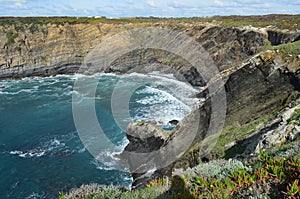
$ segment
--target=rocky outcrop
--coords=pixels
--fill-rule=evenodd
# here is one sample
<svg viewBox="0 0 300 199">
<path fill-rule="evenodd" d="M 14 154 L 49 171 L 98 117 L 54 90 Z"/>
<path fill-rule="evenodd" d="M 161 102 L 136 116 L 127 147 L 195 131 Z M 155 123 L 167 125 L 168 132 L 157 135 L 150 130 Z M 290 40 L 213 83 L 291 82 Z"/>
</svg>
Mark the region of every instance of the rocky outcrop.
<svg viewBox="0 0 300 199">
<path fill-rule="evenodd" d="M 294 42 L 300 40 L 300 33 L 289 34 L 285 34 L 287 33 L 280 30 L 269 30 L 267 31 L 268 35 L 268 39 L 271 43 L 271 45 L 279 45 L 281 44 Z"/>
<path fill-rule="evenodd" d="M 284 105 L 284 101 L 295 91 L 300 91 L 299 83 L 300 73 L 299 75 L 300 65 L 299 59 L 296 64 L 285 62 L 275 51 L 266 51 L 258 54 L 242 65 L 242 67 L 229 75 L 225 87 L 227 95 L 227 119 L 226 117 L 227 124 L 237 121 L 242 124 L 261 117 L 276 110 Z"/>
<path fill-rule="evenodd" d="M 298 64 L 291 70 L 291 63 L 284 62 L 281 56 L 274 51 L 265 51 L 254 56 L 240 66 L 231 68 L 222 72 L 219 76 L 211 80 L 207 86 L 218 79 L 223 79 L 227 80 L 225 84 L 227 102 L 226 124 L 238 123 L 243 124 L 271 113 L 285 106 L 286 103 L 299 93 L 299 82 L 300 78 L 299 74 L 300 64 Z M 174 161 L 165 167 L 153 171 L 157 167 L 152 164 L 152 173 L 147 175 L 147 171 L 138 175 L 133 184 L 133 188 L 139 188 L 144 186 L 148 180 L 157 177 L 170 176 L 175 169 L 183 169 L 197 165 L 200 158 L 207 155 L 206 149 L 214 143 L 214 139 L 210 140 L 208 131 L 210 122 L 214 119 L 211 118 L 211 107 L 210 100 L 213 93 L 208 92 L 206 101 L 196 110 L 191 114 L 186 116 L 184 120 L 179 122 L 174 130 L 169 133 L 169 137 L 159 144 L 154 143 L 156 150 L 160 150 L 160 156 L 163 160 L 167 153 L 162 149 L 172 141 L 177 139 L 176 146 L 180 142 L 185 142 L 179 135 L 188 137 L 193 131 L 191 128 L 195 127 L 195 113 L 198 112 L 200 116 L 197 121 L 200 124 L 195 137 L 191 145 L 183 154 L 179 154 Z M 293 139 L 298 135 L 299 127 L 296 121 L 279 127 L 275 125 L 278 123 L 271 124 L 268 131 L 264 130 L 264 135 L 261 142 L 254 146 L 260 148 L 269 147 L 268 143 L 273 144 L 277 144 L 288 139 Z M 280 116 L 286 119 L 278 122 L 285 122 L 290 118 L 291 114 L 297 107 L 289 110 L 289 117 L 285 116 L 287 112 Z M 130 149 L 138 153 L 144 150 L 142 145 L 139 147 L 133 147 Z M 144 128 L 135 128 L 135 134 L 146 133 Z M 138 139 L 133 140 L 129 136 L 129 140 L 137 143 L 128 144 L 138 146 L 142 141 Z M 148 164 L 148 159 L 140 162 L 139 165 Z M 254 143 L 258 140 L 256 136 L 255 140 L 251 140 L 250 143 Z M 213 123 L 219 122 L 218 117 Z M 136 168 L 136 164 L 134 167 L 130 164 L 131 168 Z M 277 130 L 271 129 L 276 126 Z"/>
<path fill-rule="evenodd" d="M 105 23 L 95 24 L 32 24 L 24 24 L 4 26 L 0 26 L 0 78 L 17 78 L 36 75 L 45 76 L 61 73 L 74 73 L 83 62 L 85 57 L 103 40 L 128 29 L 148 27 L 160 27 L 184 33 L 192 37 L 203 46 L 213 59 L 218 67 L 221 71 L 229 68 L 235 65 L 239 65 L 250 56 L 257 53 L 269 42 L 270 38 L 275 38 L 277 44 L 298 40 L 300 34 L 291 32 L 284 32 L 255 28 L 244 27 L 238 28 L 232 28 L 211 24 L 189 23 L 178 23 L 176 24 L 164 22 L 153 24 L 154 23 L 125 24 L 109 24 Z M 185 66 L 182 72 L 190 81 L 194 85 L 203 85 L 203 82 L 195 70 L 193 70 L 186 60 L 179 60 L 175 55 L 171 56 L 169 60 L 164 59 L 167 52 L 148 49 L 144 49 L 145 51 L 138 50 L 119 58 L 108 68 L 101 70 L 107 72 L 125 72 L 133 68 L 137 65 L 153 63 L 166 64 L 177 70 L 179 66 Z M 272 36 L 274 32 L 278 32 L 278 36 Z M 286 39 L 277 39 L 281 37 Z"/>
<path fill-rule="evenodd" d="M 138 168 L 143 166 L 147 160 L 149 161 L 153 158 L 150 153 L 153 151 L 159 150 L 166 142 L 170 132 L 162 130 L 162 129 L 154 124 L 142 122 L 137 122 L 133 123 L 130 123 L 127 128 L 126 133 L 128 141 L 129 139 L 129 144 L 125 147 L 124 152 L 119 156 L 123 159 L 130 165 L 131 176 L 135 179 L 132 185 L 132 187 L 136 188 L 140 188 L 145 186 L 145 182 L 153 178 L 153 173 L 147 174 L 147 172 L 137 172 Z M 136 153 L 144 153 L 143 159 L 137 157 L 133 154 L 129 154 L 132 153 L 138 152 Z M 138 161 L 142 160 L 139 165 Z"/>
<path fill-rule="evenodd" d="M 133 151 L 137 150 L 142 153 L 145 153 L 150 152 L 154 150 L 158 150 L 165 143 L 168 136 L 169 136 L 169 132 L 163 130 L 154 124 L 150 123 L 140 122 L 136 122 L 134 123 L 130 123 L 127 128 L 126 132 L 129 143 L 126 147 L 125 150 L 131 152 L 129 151 Z"/>
<path fill-rule="evenodd" d="M 293 92 L 298 92 L 300 88 L 299 71 L 299 59 L 289 63 L 282 59 L 280 55 L 273 51 L 259 53 L 269 42 L 273 45 L 299 40 L 299 33 L 246 27 L 242 28 L 231 28 L 218 25 L 207 24 L 187 23 L 174 24 L 161 22 L 156 24 L 72 24 L 58 25 L 50 24 L 46 25 L 28 24 L 21 30 L 15 26 L 0 27 L 0 79 L 7 78 L 17 78 L 36 75 L 43 76 L 64 73 L 74 73 L 84 61 L 85 57 L 103 40 L 117 33 L 129 29 L 156 26 L 178 31 L 189 35 L 202 45 L 214 61 L 220 73 L 205 83 L 199 73 L 190 63 L 174 54 L 158 49 L 142 49 L 134 50 L 119 57 L 106 68 L 99 67 L 99 72 L 116 72 L 123 73 L 132 72 L 136 68 L 140 72 L 146 72 L 154 69 L 161 70 L 160 66 L 168 65 L 175 77 L 184 78 L 194 86 L 204 86 L 209 87 L 220 79 L 224 80 L 227 101 L 220 101 L 215 109 L 227 106 L 226 124 L 237 122 L 242 124 L 272 112 L 285 104 Z M 211 116 L 212 110 L 213 96 L 217 95 L 220 88 L 216 88 L 212 91 L 207 89 L 198 95 L 206 98 L 205 102 L 179 122 L 174 130 L 167 132 L 152 124 L 142 123 L 135 123 L 128 126 L 127 135 L 130 142 L 121 156 L 128 161 L 134 180 L 133 187 L 138 188 L 144 186 L 146 181 L 152 178 L 167 175 L 172 175 L 172 171 L 177 168 L 186 168 L 194 166 L 198 163 L 199 157 L 204 157 L 217 139 L 208 133 L 211 123 L 221 128 L 223 124 L 217 116 Z M 214 132 L 218 134 L 219 128 Z M 149 155 L 144 154 L 155 151 Z"/>
<path fill-rule="evenodd" d="M 92 25 L 88 24 L 70 24 L 66 23 L 63 25 L 49 24 L 45 25 L 39 24 L 24 24 L 0 27 L 0 78 L 18 78 L 28 76 L 46 76 L 64 73 L 74 73 L 83 62 L 85 57 L 90 50 L 100 42 L 103 37 L 126 28 L 126 26 L 109 24 L 104 24 L 100 25 L 96 24 Z M 131 28 L 129 24 L 127 28 Z"/>
<path fill-rule="evenodd" d="M 266 122 L 256 126 L 254 132 L 250 135 L 244 139 L 237 142 L 232 143 L 228 148 L 227 152 L 231 151 L 235 151 L 238 149 L 244 149 L 242 153 L 236 154 L 236 158 L 247 158 L 258 155 L 260 151 L 284 145 L 286 143 L 295 141 L 300 135 L 300 125 L 299 121 L 300 115 L 300 102 L 299 93 L 294 93 L 294 98 L 297 98 L 291 102 L 290 102 L 288 106 L 280 111 Z"/>
<path fill-rule="evenodd" d="M 280 111 L 276 116 L 269 121 L 262 125 L 258 127 L 254 133 L 233 147 L 241 147 L 245 148 L 244 153 L 239 155 L 240 156 L 248 157 L 250 155 L 258 154 L 262 150 L 268 149 L 277 146 L 281 146 L 287 142 L 291 142 L 297 139 L 300 135 L 300 124 L 299 120 L 300 116 L 300 97 L 289 104 L 289 106 Z M 299 93 L 297 96 L 299 97 Z"/>
</svg>

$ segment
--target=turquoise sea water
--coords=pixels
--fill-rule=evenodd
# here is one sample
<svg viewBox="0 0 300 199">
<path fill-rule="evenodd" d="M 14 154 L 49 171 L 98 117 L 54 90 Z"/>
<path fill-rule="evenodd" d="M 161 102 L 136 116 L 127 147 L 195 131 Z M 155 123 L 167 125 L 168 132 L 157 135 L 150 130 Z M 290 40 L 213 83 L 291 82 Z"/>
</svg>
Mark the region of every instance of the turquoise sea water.
<svg viewBox="0 0 300 199">
<path fill-rule="evenodd" d="M 129 187 L 132 180 L 127 168 L 120 170 L 115 167 L 119 163 L 117 159 L 96 160 L 86 149 L 79 137 L 74 122 L 72 112 L 72 98 L 74 81 L 83 77 L 74 75 L 66 76 L 60 76 L 40 78 L 39 77 L 2 81 L 0 85 L 5 88 L 0 88 L 0 198 L 56 198 L 60 191 L 65 191 L 83 184 L 96 183 L 108 185 L 113 184 Z M 155 121 L 164 128 L 169 129 L 174 127 L 167 122 L 173 119 L 181 120 L 191 110 L 191 106 L 196 101 L 187 97 L 196 91 L 188 86 L 169 77 L 159 77 L 155 75 L 144 75 L 131 74 L 122 84 L 126 91 L 126 85 L 130 84 L 139 78 L 148 79 L 150 83 L 136 89 L 130 99 L 129 106 L 130 118 L 123 118 L 126 122 L 142 120 Z M 128 142 L 123 131 L 119 128 L 112 115 L 111 108 L 111 97 L 115 84 L 120 80 L 120 76 L 110 74 L 106 75 L 98 74 L 86 78 L 95 78 L 99 81 L 95 98 L 95 105 L 97 117 L 106 136 L 118 147 L 113 149 L 108 149 L 104 152 L 109 156 L 115 153 L 121 152 Z M 127 110 L 118 110 L 122 112 Z"/>
</svg>

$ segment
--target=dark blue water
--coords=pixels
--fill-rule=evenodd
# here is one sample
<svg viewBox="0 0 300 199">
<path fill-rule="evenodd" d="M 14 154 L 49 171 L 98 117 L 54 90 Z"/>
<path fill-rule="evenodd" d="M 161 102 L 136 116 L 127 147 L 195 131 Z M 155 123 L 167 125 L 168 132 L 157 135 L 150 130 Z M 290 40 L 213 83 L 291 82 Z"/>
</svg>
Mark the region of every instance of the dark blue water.
<svg viewBox="0 0 300 199">
<path fill-rule="evenodd" d="M 67 191 L 82 184 L 96 183 L 101 184 L 115 184 L 129 187 L 131 183 L 131 176 L 127 169 L 115 169 L 118 159 L 111 162 L 96 160 L 86 149 L 79 137 L 75 127 L 72 112 L 72 103 L 73 85 L 78 76 L 58 76 L 43 78 L 27 78 L 20 80 L 12 80 L 0 82 L 6 88 L 0 88 L 0 198 L 56 198 L 61 191 Z M 188 105 L 169 91 L 176 90 L 178 96 L 186 96 L 193 93 L 194 89 L 187 89 L 184 84 L 171 82 L 167 87 L 159 84 L 169 78 L 155 78 L 145 76 L 141 78 L 152 78 L 153 85 L 145 85 L 138 88 L 131 97 L 130 106 L 130 118 L 124 118 L 124 121 L 142 120 L 155 121 L 164 128 L 173 128 L 168 124 L 169 120 L 176 119 L 181 120 L 190 110 Z M 124 132 L 117 125 L 112 115 L 110 99 L 115 85 L 119 80 L 121 76 L 100 74 L 90 77 L 99 79 L 95 101 L 95 106 L 98 119 L 105 133 L 113 143 L 119 147 L 118 151 L 107 149 L 106 153 L 111 154 L 122 151 L 127 143 Z M 131 75 L 123 84 L 126 90 L 126 84 L 140 76 Z"/>
</svg>

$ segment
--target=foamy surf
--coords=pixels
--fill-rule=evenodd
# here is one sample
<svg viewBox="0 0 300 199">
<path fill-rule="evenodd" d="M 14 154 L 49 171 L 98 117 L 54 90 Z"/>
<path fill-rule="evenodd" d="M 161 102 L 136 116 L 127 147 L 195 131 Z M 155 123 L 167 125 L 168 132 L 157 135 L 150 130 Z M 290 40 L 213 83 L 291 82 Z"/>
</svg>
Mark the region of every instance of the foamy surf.
<svg viewBox="0 0 300 199">
<path fill-rule="evenodd" d="M 18 155 L 18 156 L 23 158 L 34 157 L 40 157 L 44 155 L 45 155 L 45 151 L 41 150 L 31 150 L 17 151 L 18 150 L 9 152 L 11 155 Z"/>
<path fill-rule="evenodd" d="M 0 171 L 6 171 L 12 168 L 16 169 L 11 173 L 0 173 L 4 181 L 9 182 L 11 178 L 13 182 L 19 181 L 18 186 L 14 189 L 8 184 L 4 184 L 0 189 L 13 198 L 40 198 L 36 193 L 43 193 L 36 190 L 45 190 L 46 198 L 53 198 L 57 192 L 56 187 L 60 187 L 61 183 L 68 184 L 68 189 L 77 185 L 78 181 L 68 181 L 84 168 L 85 175 L 80 177 L 83 182 L 97 182 L 103 184 L 114 184 L 129 186 L 132 180 L 127 165 L 123 164 L 116 156 L 121 153 L 128 143 L 125 134 L 116 124 L 110 112 L 111 106 L 110 101 L 114 87 L 120 81 L 125 89 L 128 84 L 134 84 L 136 79 L 147 80 L 148 84 L 142 86 L 133 93 L 130 102 L 130 117 L 121 118 L 125 123 L 141 120 L 155 122 L 165 128 L 172 128 L 170 120 L 182 120 L 184 116 L 190 112 L 193 105 L 197 103 L 198 99 L 188 97 L 195 93 L 196 89 L 183 82 L 177 81 L 172 75 L 155 73 L 143 75 L 138 73 L 125 75 L 108 74 L 82 75 L 60 75 L 43 78 L 38 77 L 4 81 L 0 83 L 6 87 L 0 89 L 0 120 L 2 133 L 0 137 L 0 152 L 2 167 Z M 88 149 L 82 143 L 77 133 L 72 116 L 72 95 L 77 95 L 78 99 L 83 98 L 96 101 L 95 107 L 99 121 L 110 140 L 114 143 L 116 147 L 106 148 L 96 158 L 89 154 Z M 98 84 L 97 90 L 94 96 L 73 90 L 74 81 L 80 79 L 87 79 L 87 83 L 97 80 Z M 29 182 L 24 179 L 33 179 L 35 182 Z M 19 190 L 26 190 L 20 195 Z M 89 88 L 90 84 L 85 84 L 86 88 Z M 42 172 L 45 178 L 40 178 Z M 14 124 L 10 121 L 19 121 Z M 117 110 L 123 112 L 129 110 Z"/>
<path fill-rule="evenodd" d="M 35 147 L 31 149 L 30 148 L 19 150 L 21 149 L 15 150 L 13 150 L 8 153 L 11 155 L 17 155 L 18 157 L 25 158 L 35 158 L 47 156 L 67 156 L 76 153 L 83 153 L 86 151 L 85 147 L 82 147 L 82 145 L 76 134 L 72 133 L 70 133 L 65 135 L 50 139 L 50 140 L 43 142 L 40 143 L 39 146 Z M 78 144 L 75 146 L 71 146 L 71 143 L 75 143 L 74 142 Z"/>
</svg>

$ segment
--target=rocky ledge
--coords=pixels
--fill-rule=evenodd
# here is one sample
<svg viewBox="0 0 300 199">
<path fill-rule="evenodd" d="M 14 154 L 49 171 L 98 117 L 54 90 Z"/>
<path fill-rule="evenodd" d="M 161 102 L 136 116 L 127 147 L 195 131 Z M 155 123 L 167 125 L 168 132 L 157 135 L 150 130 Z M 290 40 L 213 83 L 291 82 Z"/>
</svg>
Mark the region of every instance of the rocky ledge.
<svg viewBox="0 0 300 199">
<path fill-rule="evenodd" d="M 140 123 L 131 123 L 127 130 L 127 136 L 130 142 L 123 153 L 123 158 L 127 159 L 134 179 L 133 188 L 144 188 L 148 181 L 154 178 L 160 178 L 164 176 L 172 176 L 175 170 L 180 169 L 186 169 L 198 165 L 199 158 L 209 156 L 209 146 L 214 145 L 215 140 L 210 138 L 209 130 L 211 122 L 216 125 L 223 125 L 218 117 L 212 119 L 211 100 L 216 93 L 210 93 L 205 89 L 199 96 L 203 96 L 204 91 L 206 94 L 206 101 L 198 108 L 179 122 L 174 130 L 166 132 L 154 124 Z M 226 102 L 220 104 L 225 106 L 227 102 L 226 120 L 225 125 L 229 125 L 237 122 L 241 125 L 249 122 L 274 112 L 299 97 L 300 85 L 300 60 L 295 60 L 291 62 L 286 62 L 278 52 L 269 50 L 258 54 L 250 58 L 240 66 L 235 67 L 222 71 L 219 75 L 215 77 L 207 84 L 207 88 L 215 81 L 219 79 L 225 80 Z M 232 143 L 231 148 L 248 146 L 245 155 L 250 155 L 262 149 L 277 145 L 289 140 L 294 140 L 299 134 L 299 121 L 294 121 L 290 122 L 295 110 L 299 109 L 299 100 L 294 102 L 295 104 L 282 111 L 277 117 L 259 129 L 245 141 L 237 143 Z M 163 161 L 171 156 L 176 158 L 166 166 L 160 167 Z M 128 155 L 128 152 L 143 153 L 147 153 L 142 159 L 137 156 Z M 193 136 L 191 132 L 195 131 L 195 123 L 199 124 L 196 134 L 190 143 L 188 139 Z M 185 150 L 181 143 L 189 143 L 189 145 Z M 182 150 L 181 152 L 173 156 L 176 150 Z M 156 156 L 148 153 L 153 151 L 157 152 Z M 169 144 L 173 145 L 170 150 L 166 149 Z M 155 159 L 157 155 L 159 159 Z M 141 168 L 145 168 L 142 172 Z"/>
<path fill-rule="evenodd" d="M 180 32 L 190 36 L 201 45 L 210 54 L 220 71 L 226 70 L 234 65 L 239 65 L 246 59 L 261 51 L 266 44 L 275 45 L 286 43 L 294 42 L 300 39 L 300 33 L 295 31 L 279 30 L 271 27 L 267 28 L 241 27 L 226 27 L 218 24 L 188 23 L 180 22 L 175 24 L 166 22 L 150 23 L 143 23 L 133 24 L 129 23 L 121 24 L 102 23 L 94 24 L 71 24 L 67 23 L 61 24 L 36 24 L 32 23 L 26 24 L 19 24 L 0 26 L 0 79 L 7 78 L 17 78 L 29 76 L 46 76 L 65 73 L 74 73 L 81 65 L 85 63 L 85 57 L 104 40 L 118 33 L 135 28 L 154 27 L 165 28 L 174 31 Z M 128 71 L 133 67 L 147 63 L 152 63 L 167 64 L 177 71 L 179 71 L 194 85 L 201 85 L 201 81 L 197 72 L 189 65 L 187 61 L 181 60 L 174 56 L 169 59 L 165 59 L 166 52 L 148 49 L 144 49 L 144 52 L 138 50 L 125 55 L 117 60 L 108 68 L 102 69 L 100 66 L 98 72 L 119 72 L 123 73 Z"/>
<path fill-rule="evenodd" d="M 225 126 L 234 123 L 243 124 L 271 113 L 287 105 L 300 91 L 299 57 L 288 58 L 276 50 L 264 51 L 267 46 L 272 46 L 288 43 L 296 43 L 300 38 L 300 33 L 283 30 L 278 30 L 271 27 L 267 28 L 239 27 L 228 27 L 216 24 L 188 23 L 168 23 L 161 22 L 153 24 L 146 23 L 134 24 L 110 24 L 106 23 L 92 24 L 27 24 L 22 28 L 16 25 L 0 26 L 0 79 L 9 78 L 18 78 L 37 75 L 44 76 L 66 73 L 74 73 L 84 62 L 88 68 L 89 63 L 85 63 L 85 57 L 102 41 L 119 32 L 134 28 L 153 27 L 165 28 L 189 35 L 205 49 L 215 63 L 220 73 L 205 82 L 198 71 L 186 60 L 162 50 L 144 49 L 135 50 L 118 58 L 106 68 L 99 67 L 96 72 L 104 72 L 127 73 L 140 66 L 145 66 L 143 72 L 160 68 L 155 66 L 167 65 L 194 86 L 203 86 L 207 88 L 196 96 L 207 98 L 204 102 L 177 124 L 176 128 L 171 131 L 164 131 L 154 124 L 140 123 L 130 124 L 127 131 L 127 136 L 130 142 L 121 156 L 128 161 L 134 179 L 133 188 L 143 188 L 148 180 L 156 177 L 171 176 L 175 169 L 192 167 L 198 164 L 199 157 L 206 157 L 217 138 L 207 133 L 211 123 L 219 128 L 215 129 L 214 135 L 218 135 L 224 124 L 219 115 L 211 116 L 212 110 L 226 108 L 226 115 Z M 213 99 L 225 87 L 226 100 L 218 102 L 218 107 L 212 107 Z M 275 132 L 271 129 L 259 146 L 264 146 L 272 141 L 271 136 Z M 289 132 L 298 131 L 297 124 L 293 126 L 281 126 Z M 208 89 L 221 79 L 224 83 L 220 86 L 212 90 Z M 148 156 L 142 155 L 151 151 L 157 152 Z M 295 134 L 288 133 L 289 137 Z"/>
</svg>

